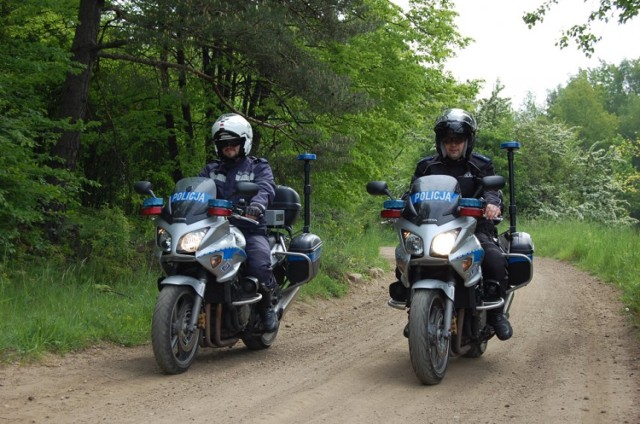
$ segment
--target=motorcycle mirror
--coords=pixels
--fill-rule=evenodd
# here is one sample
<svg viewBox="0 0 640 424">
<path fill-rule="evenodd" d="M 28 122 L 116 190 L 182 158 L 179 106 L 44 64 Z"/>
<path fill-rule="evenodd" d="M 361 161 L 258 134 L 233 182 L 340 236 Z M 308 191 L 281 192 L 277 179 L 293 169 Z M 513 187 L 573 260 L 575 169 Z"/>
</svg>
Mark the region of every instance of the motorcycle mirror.
<svg viewBox="0 0 640 424">
<path fill-rule="evenodd" d="M 492 176 L 486 176 L 482 178 L 482 184 L 485 190 L 499 190 L 505 187 L 506 181 L 504 177 L 497 175 Z"/>
<path fill-rule="evenodd" d="M 244 181 L 242 181 L 237 183 L 236 188 L 236 194 L 239 194 L 245 196 L 255 196 L 258 192 L 259 190 L 259 186 L 255 183 Z"/>
<path fill-rule="evenodd" d="M 374 195 L 387 195 L 391 199 L 393 199 L 388 189 L 388 184 L 384 181 L 372 181 L 367 184 L 366 189 L 369 194 Z"/>
<path fill-rule="evenodd" d="M 156 197 L 152 190 L 152 184 L 148 181 L 139 181 L 135 183 L 134 184 L 134 189 L 136 193 L 141 194 L 145 194 L 153 196 L 151 197 Z"/>
</svg>

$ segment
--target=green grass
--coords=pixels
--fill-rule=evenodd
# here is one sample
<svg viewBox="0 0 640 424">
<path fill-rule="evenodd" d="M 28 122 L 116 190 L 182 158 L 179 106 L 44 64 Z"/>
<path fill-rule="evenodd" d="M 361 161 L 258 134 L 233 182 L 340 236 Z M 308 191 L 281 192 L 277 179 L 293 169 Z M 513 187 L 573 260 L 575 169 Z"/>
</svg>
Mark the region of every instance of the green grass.
<svg viewBox="0 0 640 424">
<path fill-rule="evenodd" d="M 134 270 L 120 266 L 111 270 L 87 264 L 64 268 L 57 268 L 46 264 L 22 266 L 1 262 L 0 267 L 0 320 L 3 330 L 0 334 L 0 362 L 37 360 L 46 352 L 63 354 L 103 343 L 113 343 L 127 346 L 147 343 L 150 339 L 150 325 L 157 292 L 156 281 L 161 272 L 143 267 Z M 535 256 L 551 257 L 570 262 L 605 281 L 619 286 L 622 290 L 625 302 L 635 317 L 640 316 L 640 233 L 630 228 L 611 228 L 583 222 L 525 222 L 518 225 L 518 229 L 531 234 L 536 248 Z M 344 275 L 349 272 L 361 273 L 366 277 L 368 268 L 377 267 L 387 270 L 391 268 L 390 264 L 379 256 L 379 246 L 394 246 L 397 242 L 391 227 L 375 224 L 357 229 L 352 233 L 319 227 L 313 230 L 323 239 L 320 275 L 301 289 L 301 299 L 340 297 L 347 293 L 349 288 Z"/>
<path fill-rule="evenodd" d="M 134 345 L 144 343 L 149 339 L 149 329 L 157 290 L 155 284 L 158 274 L 140 270 L 133 278 L 120 277 L 117 281 L 109 281 L 103 272 L 98 272 L 87 267 L 76 267 L 64 269 L 54 269 L 46 266 L 32 267 L 27 270 L 12 270 L 11 274 L 4 273 L 0 281 L 0 320 L 3 324 L 3 330 L 0 334 L 0 358 L 5 361 L 38 359 L 44 352 L 66 353 L 100 343 L 107 342 L 123 345 Z"/>
<path fill-rule="evenodd" d="M 396 240 L 390 228 L 373 227 L 373 228 L 358 229 L 358 235 L 350 235 L 343 233 L 339 236 L 327 236 L 327 234 L 337 234 L 329 229 L 318 228 L 318 233 L 323 241 L 320 273 L 317 277 L 302 288 L 300 293 L 301 299 L 319 297 L 326 298 L 344 296 L 348 291 L 348 285 L 345 278 L 345 273 L 360 273 L 366 278 L 368 269 L 375 267 L 387 270 L 391 267 L 387 260 L 381 258 L 379 254 L 379 246 L 396 244 Z"/>
<path fill-rule="evenodd" d="M 32 264 L 10 267 L 7 261 L 0 263 L 0 320 L 3 330 L 0 334 L 0 362 L 25 361 L 37 360 L 46 352 L 64 354 L 102 343 L 113 343 L 126 346 L 143 344 L 150 341 L 150 327 L 157 290 L 156 282 L 161 272 L 144 267 L 133 270 L 113 262 L 98 261 L 94 264 L 82 264 L 65 268 L 47 264 L 38 265 Z M 345 272 L 365 272 L 370 266 L 389 267 L 387 262 L 379 258 L 378 248 L 381 244 L 381 231 L 371 231 L 357 236 L 348 236 L 344 231 L 339 238 L 323 236 L 328 230 L 319 229 L 318 233 L 324 239 L 320 274 L 301 290 L 301 299 L 340 297 L 348 293 L 348 285 L 344 277 Z"/>
<path fill-rule="evenodd" d="M 640 234 L 637 228 L 616 226 L 608 227 L 583 221 L 563 222 L 536 221 L 519 224 L 518 229 L 530 233 L 533 239 L 537 256 L 550 257 L 569 262 L 604 281 L 615 285 L 621 288 L 624 302 L 637 318 L 640 314 Z"/>
</svg>

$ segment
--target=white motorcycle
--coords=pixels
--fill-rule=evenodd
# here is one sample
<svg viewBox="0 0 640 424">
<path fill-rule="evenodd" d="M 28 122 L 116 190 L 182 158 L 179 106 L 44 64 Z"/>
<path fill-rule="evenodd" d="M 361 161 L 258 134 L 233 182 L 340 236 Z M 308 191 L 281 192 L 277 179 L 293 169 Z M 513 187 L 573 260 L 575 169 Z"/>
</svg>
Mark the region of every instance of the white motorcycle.
<svg viewBox="0 0 640 424">
<path fill-rule="evenodd" d="M 371 181 L 366 190 L 373 195 L 388 195 L 391 200 L 385 201 L 381 216 L 393 223 L 400 242 L 395 251 L 395 256 L 400 282 L 391 285 L 392 297 L 387 304 L 401 310 L 409 309 L 408 337 L 411 362 L 418 379 L 424 384 L 438 384 L 444 378 L 450 357 L 462 356 L 476 358 L 485 352 L 488 342 L 496 333 L 487 322 L 487 309 L 502 308 L 507 316 L 515 291 L 527 285 L 532 279 L 534 246 L 529 234 L 515 231 L 515 207 L 513 177 L 513 151 L 520 147 L 518 142 L 508 142 L 500 146 L 509 152 L 511 228 L 499 237 L 500 244 L 508 261 L 510 286 L 505 297 L 492 302 L 484 301 L 481 263 L 485 253 L 474 233 L 478 218 L 483 216 L 484 203 L 482 199 L 462 198 L 458 179 L 444 175 L 431 175 L 418 178 L 413 182 L 407 200 L 393 199 L 384 181 Z M 486 190 L 501 190 L 505 184 L 503 176 L 482 177 L 482 187 Z"/>
<path fill-rule="evenodd" d="M 166 204 L 163 199 L 155 196 L 150 182 L 144 181 L 137 182 L 134 187 L 137 193 L 152 196 L 144 200 L 141 213 L 154 219 L 156 227 L 156 255 L 166 276 L 158 280 L 159 291 L 152 320 L 152 342 L 155 358 L 162 371 L 168 374 L 177 374 L 186 371 L 194 361 L 199 347 L 231 347 L 240 340 L 250 349 L 268 349 L 276 339 L 278 329 L 268 333 L 262 329 L 257 305 L 262 299 L 257 280 L 245 274 L 245 237 L 231 222 L 229 218 L 251 222 L 257 225 L 257 221 L 244 216 L 244 204 L 233 204 L 228 200 L 216 198 L 216 185 L 211 178 L 193 177 L 179 180 Z M 302 233 L 294 235 L 292 227 L 298 217 L 301 206 L 298 194 L 291 187 L 277 186 L 274 200 L 265 213 L 271 250 L 272 266 L 277 285 L 271 299 L 280 322 L 302 285 L 315 278 L 319 269 L 322 243 L 319 237 L 309 232 L 309 161 L 315 160 L 315 155 L 305 154 L 298 157 L 305 162 L 305 225 Z M 237 193 L 250 197 L 257 193 L 258 185 L 248 182 L 238 182 Z"/>
</svg>

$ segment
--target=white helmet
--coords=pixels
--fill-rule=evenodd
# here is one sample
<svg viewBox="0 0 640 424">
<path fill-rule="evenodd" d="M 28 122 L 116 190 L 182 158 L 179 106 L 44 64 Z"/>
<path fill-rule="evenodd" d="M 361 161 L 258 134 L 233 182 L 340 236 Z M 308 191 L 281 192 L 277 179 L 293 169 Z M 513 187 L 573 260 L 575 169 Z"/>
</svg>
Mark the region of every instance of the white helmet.
<svg viewBox="0 0 640 424">
<path fill-rule="evenodd" d="M 228 113 L 220 116 L 214 123 L 212 127 L 212 134 L 218 157 L 223 158 L 222 149 L 230 141 L 234 140 L 243 143 L 243 147 L 240 151 L 240 156 L 247 156 L 251 150 L 253 135 L 252 128 L 249 122 L 239 114 L 232 113 Z"/>
</svg>

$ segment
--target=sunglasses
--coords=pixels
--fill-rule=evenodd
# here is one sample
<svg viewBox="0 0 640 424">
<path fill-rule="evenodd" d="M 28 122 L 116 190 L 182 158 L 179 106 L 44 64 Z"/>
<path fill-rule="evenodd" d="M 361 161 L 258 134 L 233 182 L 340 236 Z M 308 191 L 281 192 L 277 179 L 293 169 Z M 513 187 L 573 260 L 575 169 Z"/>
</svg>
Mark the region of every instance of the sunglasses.
<svg viewBox="0 0 640 424">
<path fill-rule="evenodd" d="M 466 142 L 466 137 L 462 136 L 447 136 L 443 141 L 443 143 L 447 145 L 450 144 L 462 144 Z"/>
<path fill-rule="evenodd" d="M 245 137 L 238 137 L 236 138 L 217 140 L 215 141 L 216 145 L 217 146 L 222 149 L 229 146 L 234 147 L 239 146 L 245 141 Z"/>
</svg>

